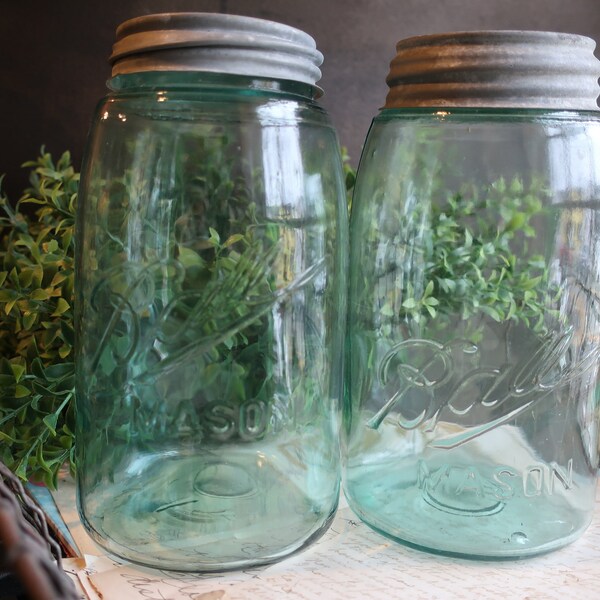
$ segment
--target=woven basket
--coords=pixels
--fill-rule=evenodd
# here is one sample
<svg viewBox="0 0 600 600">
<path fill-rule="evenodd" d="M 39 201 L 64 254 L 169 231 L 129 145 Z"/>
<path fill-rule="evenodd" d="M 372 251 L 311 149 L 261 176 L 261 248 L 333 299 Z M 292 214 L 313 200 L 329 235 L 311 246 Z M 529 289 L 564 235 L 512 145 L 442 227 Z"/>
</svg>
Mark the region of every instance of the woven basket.
<svg viewBox="0 0 600 600">
<path fill-rule="evenodd" d="M 80 596 L 76 591 L 73 583 L 65 573 L 62 566 L 60 545 L 50 536 L 44 513 L 31 500 L 20 481 L 4 464 L 0 462 L 0 570 L 7 571 L 15 576 L 30 600 L 79 600 Z"/>
</svg>

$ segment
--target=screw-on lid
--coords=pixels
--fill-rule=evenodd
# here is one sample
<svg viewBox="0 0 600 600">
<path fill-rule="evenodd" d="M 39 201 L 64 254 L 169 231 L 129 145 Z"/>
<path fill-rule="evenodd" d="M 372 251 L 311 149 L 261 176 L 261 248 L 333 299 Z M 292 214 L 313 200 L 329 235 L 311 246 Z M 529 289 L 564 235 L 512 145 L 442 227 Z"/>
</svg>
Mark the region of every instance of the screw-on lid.
<svg viewBox="0 0 600 600">
<path fill-rule="evenodd" d="M 123 23 L 117 28 L 116 39 L 110 59 L 113 76 L 144 71 L 203 71 L 298 81 L 314 85 L 321 77 L 320 67 L 323 58 L 311 36 L 290 26 L 255 18 L 213 13 L 165 13 L 134 18 Z"/>
<path fill-rule="evenodd" d="M 599 92 L 600 61 L 593 54 L 595 43 L 592 39 L 578 35 L 531 31 L 482 31 L 439 34 L 409 38 L 401 41 L 396 46 L 397 54 L 391 63 L 387 82 L 390 88 L 384 108 L 417 107 L 469 107 L 534 108 L 568 110 L 598 110 L 597 99 Z"/>
</svg>

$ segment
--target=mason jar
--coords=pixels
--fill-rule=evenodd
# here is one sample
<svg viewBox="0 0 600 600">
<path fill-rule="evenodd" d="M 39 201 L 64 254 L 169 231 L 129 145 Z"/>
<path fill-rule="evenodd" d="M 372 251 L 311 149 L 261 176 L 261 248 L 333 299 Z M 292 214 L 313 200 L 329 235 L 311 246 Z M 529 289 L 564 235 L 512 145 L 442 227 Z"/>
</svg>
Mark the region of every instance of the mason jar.
<svg viewBox="0 0 600 600">
<path fill-rule="evenodd" d="M 374 120 L 361 157 L 351 214 L 347 384 L 344 436 L 344 489 L 351 507 L 369 525 L 406 544 L 439 553 L 476 558 L 520 558 L 556 549 L 576 539 L 590 523 L 594 504 L 598 458 L 598 366 L 600 355 L 600 122 L 597 103 L 599 67 L 592 40 L 581 36 L 544 32 L 492 31 L 431 35 L 400 41 L 387 80 L 390 88 L 384 108 Z"/>
<path fill-rule="evenodd" d="M 316 104 L 322 57 L 310 36 L 291 27 L 257 19 L 219 14 L 182 13 L 151 15 L 127 21 L 118 28 L 108 95 L 98 104 L 87 146 L 78 198 L 76 285 L 76 451 L 78 503 L 83 524 L 92 537 L 111 554 L 148 566 L 187 571 L 214 571 L 272 562 L 315 541 L 333 519 L 339 497 L 339 427 L 343 338 L 345 319 L 346 204 L 341 159 L 336 135 L 324 110 Z"/>
</svg>

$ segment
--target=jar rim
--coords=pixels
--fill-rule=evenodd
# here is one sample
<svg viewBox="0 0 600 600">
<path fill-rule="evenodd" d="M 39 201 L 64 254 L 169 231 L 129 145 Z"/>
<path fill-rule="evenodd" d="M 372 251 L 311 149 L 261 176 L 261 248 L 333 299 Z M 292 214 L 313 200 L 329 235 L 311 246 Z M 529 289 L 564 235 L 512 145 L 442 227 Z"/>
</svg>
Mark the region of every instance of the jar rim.
<svg viewBox="0 0 600 600">
<path fill-rule="evenodd" d="M 258 18 L 218 13 L 181 12 L 177 13 L 160 13 L 133 18 L 119 25 L 116 32 L 116 40 L 110 60 L 113 76 L 142 71 L 193 71 L 234 74 L 297 81 L 314 85 L 321 77 L 320 67 L 324 56 L 317 50 L 315 41 L 309 34 L 290 26 Z"/>
<path fill-rule="evenodd" d="M 430 107 L 535 108 L 569 110 L 598 110 L 600 62 L 594 55 L 595 42 L 591 38 L 575 34 L 540 31 L 496 30 L 484 30 L 443 33 L 412 37 L 399 41 L 396 46 L 397 54 L 391 62 L 387 81 L 389 88 L 385 108 L 417 107 Z"/>
</svg>

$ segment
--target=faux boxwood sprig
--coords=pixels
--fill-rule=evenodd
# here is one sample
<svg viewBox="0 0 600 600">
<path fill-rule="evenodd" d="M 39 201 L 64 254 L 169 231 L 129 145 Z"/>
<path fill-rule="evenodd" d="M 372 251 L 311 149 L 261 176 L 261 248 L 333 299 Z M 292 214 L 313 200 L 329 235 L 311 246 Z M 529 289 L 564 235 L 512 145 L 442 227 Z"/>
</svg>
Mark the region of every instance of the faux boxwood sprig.
<svg viewBox="0 0 600 600">
<path fill-rule="evenodd" d="M 65 152 L 56 163 L 43 149 L 40 157 L 23 165 L 30 170 L 30 185 L 15 206 L 0 192 L 0 314 L 0 459 L 23 479 L 41 480 L 51 487 L 56 486 L 59 468 L 67 461 L 74 472 L 74 391 L 73 338 L 74 220 L 79 178 L 72 165 L 69 153 Z M 212 228 L 206 246 L 215 250 L 217 259 L 213 269 L 228 269 L 237 255 L 236 245 L 246 243 L 241 234 L 235 233 L 221 240 L 225 227 L 219 223 L 220 232 Z M 210 197 L 229 202 L 234 182 L 229 179 L 227 170 L 218 173 L 219 157 L 214 155 L 206 177 L 197 177 L 193 180 L 211 187 Z M 229 378 L 224 383 L 213 377 L 213 385 L 235 385 L 234 375 L 244 374 L 228 367 L 221 375 Z M 354 182 L 354 172 L 344 151 L 346 182 L 350 194 Z M 196 254 L 184 255 L 186 249 L 182 247 L 179 254 L 182 262 L 200 260 Z M 195 262 L 190 271 L 194 274 Z"/>
<path fill-rule="evenodd" d="M 536 332 L 544 331 L 545 320 L 550 314 L 549 307 L 557 298 L 559 291 L 550 284 L 549 271 L 543 256 L 530 252 L 535 233 L 532 220 L 542 213 L 543 201 L 547 193 L 541 181 L 532 181 L 526 188 L 520 178 L 507 182 L 501 178 L 485 189 L 469 186 L 448 196 L 446 202 L 432 205 L 428 216 L 429 226 L 422 243 L 415 251 L 420 253 L 423 270 L 418 282 L 412 283 L 410 276 L 403 291 L 399 318 L 420 325 L 437 320 L 439 326 L 445 317 L 470 319 L 477 315 L 485 314 L 497 322 L 513 320 L 521 322 Z M 384 305 L 382 311 L 383 316 L 393 317 L 391 305 Z"/>
<path fill-rule="evenodd" d="M 72 313 L 73 297 L 74 217 L 79 177 L 72 166 L 68 151 L 55 163 L 50 154 L 42 151 L 41 157 L 24 165 L 31 170 L 30 185 L 15 206 L 0 193 L 0 281 L 0 459 L 21 477 L 42 480 L 51 486 L 56 485 L 58 470 L 66 460 L 73 469 L 74 427 L 73 402 L 74 367 L 72 360 L 73 328 Z M 484 192 L 470 187 L 448 196 L 446 203 L 430 207 L 429 228 L 425 245 L 421 248 L 424 271 L 420 282 L 405 282 L 399 314 L 385 303 L 381 311 L 384 318 L 443 325 L 443 316 L 461 315 L 465 320 L 478 313 L 487 315 L 496 321 L 519 320 L 535 330 L 542 329 L 544 314 L 548 314 L 548 294 L 552 294 L 547 265 L 541 256 L 530 256 L 526 250 L 534 236 L 532 221 L 541 211 L 545 191 L 541 183 L 533 182 L 525 190 L 519 178 L 508 183 L 500 179 Z M 346 187 L 351 190 L 356 175 L 345 159 Z M 213 230 L 209 242 L 217 247 L 221 244 L 219 231 Z M 485 220 L 486 211 L 499 213 L 499 221 Z M 240 240 L 229 238 L 221 245 L 225 247 Z"/>
<path fill-rule="evenodd" d="M 40 157 L 23 165 L 31 170 L 30 185 L 14 208 L 4 194 L 0 194 L 0 209 L 4 214 L 0 218 L 0 387 L 0 459 L 20 477 L 41 480 L 52 487 L 56 485 L 58 469 L 67 461 L 72 461 L 74 419 L 73 412 L 73 398 L 74 368 L 72 360 L 73 328 L 72 323 L 73 287 L 74 215 L 79 176 L 72 167 L 69 153 L 65 152 L 55 164 L 50 154 L 43 151 Z"/>
</svg>

